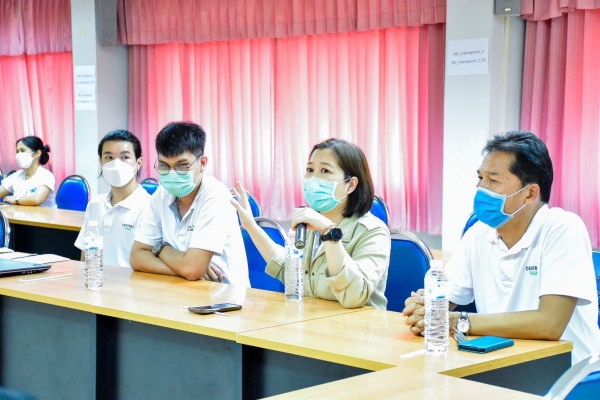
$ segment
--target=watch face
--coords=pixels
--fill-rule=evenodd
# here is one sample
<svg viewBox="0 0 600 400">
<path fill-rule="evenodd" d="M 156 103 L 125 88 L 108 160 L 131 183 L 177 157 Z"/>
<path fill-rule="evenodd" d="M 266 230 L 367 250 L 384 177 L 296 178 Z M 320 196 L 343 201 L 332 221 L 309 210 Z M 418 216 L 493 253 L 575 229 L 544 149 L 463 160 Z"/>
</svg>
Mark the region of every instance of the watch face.
<svg viewBox="0 0 600 400">
<path fill-rule="evenodd" d="M 469 321 L 467 320 L 459 320 L 457 324 L 457 328 L 460 332 L 464 333 L 468 331 L 470 326 Z"/>
<path fill-rule="evenodd" d="M 342 239 L 343 235 L 342 230 L 339 228 L 333 228 L 332 230 L 331 228 L 330 234 L 332 238 L 334 241 L 338 241 Z"/>
<path fill-rule="evenodd" d="M 158 242 L 160 243 L 155 244 L 152 249 L 152 253 L 154 253 L 156 255 L 157 252 L 159 252 L 162 246 L 162 243 Z"/>
</svg>

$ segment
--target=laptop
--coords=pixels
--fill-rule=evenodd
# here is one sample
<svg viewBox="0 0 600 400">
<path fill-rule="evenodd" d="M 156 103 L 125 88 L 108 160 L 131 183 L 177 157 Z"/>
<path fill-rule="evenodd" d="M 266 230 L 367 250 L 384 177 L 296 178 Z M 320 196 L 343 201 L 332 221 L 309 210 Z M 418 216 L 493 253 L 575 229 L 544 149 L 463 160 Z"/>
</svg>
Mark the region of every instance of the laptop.
<svg viewBox="0 0 600 400">
<path fill-rule="evenodd" d="M 0 259 L 0 277 L 29 274 L 37 273 L 46 271 L 51 268 L 51 265 L 46 263 L 33 263 L 22 261 L 16 260 Z"/>
</svg>

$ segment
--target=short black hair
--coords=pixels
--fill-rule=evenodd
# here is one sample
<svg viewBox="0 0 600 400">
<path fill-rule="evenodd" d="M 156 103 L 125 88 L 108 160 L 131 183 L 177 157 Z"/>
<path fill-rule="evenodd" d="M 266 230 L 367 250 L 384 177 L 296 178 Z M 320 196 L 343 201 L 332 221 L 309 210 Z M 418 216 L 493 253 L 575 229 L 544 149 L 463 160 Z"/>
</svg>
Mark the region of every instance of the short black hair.
<svg viewBox="0 0 600 400">
<path fill-rule="evenodd" d="M 372 180 L 368 163 L 365 155 L 359 147 L 342 139 L 331 138 L 315 145 L 311 151 L 310 156 L 317 150 L 327 149 L 331 150 L 344 173 L 346 180 L 356 176 L 358 180 L 358 185 L 354 191 L 348 195 L 348 201 L 342 215 L 347 218 L 354 216 L 360 217 L 371 210 L 374 199 L 374 186 Z"/>
<path fill-rule="evenodd" d="M 166 157 L 175 157 L 187 151 L 191 152 L 197 157 L 203 155 L 206 141 L 206 134 L 202 127 L 197 124 L 190 122 L 171 122 L 164 127 L 158 134 L 155 141 L 157 153 Z"/>
<path fill-rule="evenodd" d="M 41 151 L 40 161 L 40 165 L 45 165 L 49 160 L 49 156 L 50 148 L 48 145 L 44 145 L 43 141 L 39 137 L 35 136 L 26 136 L 16 141 L 16 146 L 20 141 L 25 146 L 30 149 L 35 153 L 39 150 Z"/>
<path fill-rule="evenodd" d="M 102 158 L 102 149 L 105 142 L 109 141 L 126 142 L 130 142 L 133 146 L 135 156 L 136 160 L 142 157 L 142 150 L 141 145 L 139 139 L 128 130 L 115 130 L 106 134 L 101 140 L 98 146 L 98 156 Z"/>
<path fill-rule="evenodd" d="M 508 132 L 497 134 L 487 142 L 482 152 L 484 154 L 492 152 L 502 152 L 510 154 L 514 156 L 514 160 L 510 166 L 509 171 L 520 179 L 523 187 L 530 184 L 538 184 L 540 187 L 540 194 L 542 202 L 548 203 L 550 197 L 553 178 L 553 165 L 546 146 L 542 140 L 530 132 L 518 130 L 512 130 Z"/>
</svg>

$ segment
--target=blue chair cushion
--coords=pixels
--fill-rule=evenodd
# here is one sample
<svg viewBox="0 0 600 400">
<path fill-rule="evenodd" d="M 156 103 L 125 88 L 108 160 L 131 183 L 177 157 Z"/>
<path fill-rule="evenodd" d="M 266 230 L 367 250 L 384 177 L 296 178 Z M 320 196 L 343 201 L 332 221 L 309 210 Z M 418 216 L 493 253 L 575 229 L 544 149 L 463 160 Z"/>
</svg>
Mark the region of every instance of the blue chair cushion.
<svg viewBox="0 0 600 400">
<path fill-rule="evenodd" d="M 598 252 L 594 251 L 593 253 L 592 251 L 592 258 L 595 271 L 596 282 L 597 286 L 597 291 L 599 303 L 598 318 L 598 324 L 600 327 L 600 252 Z"/>
<path fill-rule="evenodd" d="M 467 221 L 464 228 L 463 229 L 462 235 L 464 235 L 475 223 L 479 221 L 477 217 L 473 212 Z"/>
<path fill-rule="evenodd" d="M 411 241 L 406 239 L 392 238 L 391 247 L 390 261 L 385 295 L 388 300 L 387 310 L 401 312 L 404 308 L 404 303 L 406 298 L 410 297 L 411 292 L 424 287 L 424 277 L 429 268 L 429 262 L 427 257 L 421 250 L 418 245 Z"/>
<path fill-rule="evenodd" d="M 85 181 L 80 177 L 72 176 L 66 178 L 60 186 L 56 196 L 56 203 L 58 208 L 72 210 L 85 211 L 89 197 L 88 187 Z"/>
<path fill-rule="evenodd" d="M 141 185 L 151 196 L 158 188 L 158 184 L 153 182 L 148 181 L 140 183 L 142 184 Z"/>
<path fill-rule="evenodd" d="M 381 220 L 387 225 L 388 225 L 388 216 L 384 205 L 378 198 L 374 198 L 373 204 L 371 210 L 370 210 L 373 215 L 377 217 Z"/>
<path fill-rule="evenodd" d="M 566 400 L 585 400 L 597 398 L 600 390 L 600 371 L 589 374 L 587 377 L 586 377 L 571 390 L 571 392 L 566 396 Z"/>
<path fill-rule="evenodd" d="M 265 272 L 266 262 L 254 244 L 247 231 L 243 228 L 242 235 L 244 242 L 249 272 L 250 283 L 252 288 L 274 291 L 284 293 L 284 285 L 277 279 L 270 276 Z M 285 240 L 276 228 L 268 227 L 262 227 L 270 238 L 280 245 L 285 246 Z"/>
</svg>

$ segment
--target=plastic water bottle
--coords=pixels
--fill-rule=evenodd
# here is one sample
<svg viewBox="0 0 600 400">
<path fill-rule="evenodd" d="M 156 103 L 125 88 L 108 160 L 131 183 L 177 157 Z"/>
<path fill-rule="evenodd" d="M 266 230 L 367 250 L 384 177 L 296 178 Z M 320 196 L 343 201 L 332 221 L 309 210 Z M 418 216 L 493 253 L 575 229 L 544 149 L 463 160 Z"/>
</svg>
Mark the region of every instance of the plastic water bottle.
<svg viewBox="0 0 600 400">
<path fill-rule="evenodd" d="M 425 291 L 424 301 L 425 305 L 425 348 L 427 354 L 442 355 L 446 355 L 449 347 L 449 305 L 447 297 L 446 288 L 447 278 L 444 271 L 442 260 L 431 260 L 429 270 L 426 274 L 424 283 Z"/>
<path fill-rule="evenodd" d="M 290 232 L 287 239 L 285 250 L 286 252 L 284 278 L 285 284 L 285 295 L 287 301 L 302 301 L 304 296 L 303 279 L 303 251 L 296 248 L 295 245 L 295 237 L 292 231 Z"/>
<path fill-rule="evenodd" d="M 103 238 L 99 230 L 97 221 L 90 221 L 89 226 L 84 236 L 85 268 L 85 287 L 89 289 L 98 289 L 102 287 L 103 283 Z"/>
</svg>

